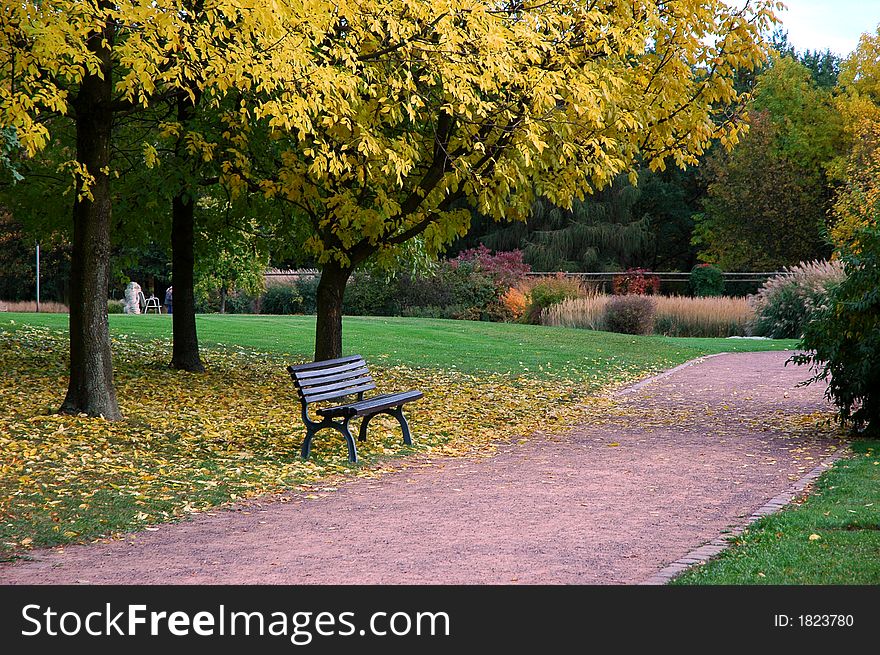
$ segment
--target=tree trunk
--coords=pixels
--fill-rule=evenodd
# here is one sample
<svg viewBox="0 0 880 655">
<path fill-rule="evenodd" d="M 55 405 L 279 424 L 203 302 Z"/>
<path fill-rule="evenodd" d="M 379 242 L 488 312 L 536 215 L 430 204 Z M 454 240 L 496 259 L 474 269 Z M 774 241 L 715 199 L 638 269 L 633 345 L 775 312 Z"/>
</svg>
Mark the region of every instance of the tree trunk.
<svg viewBox="0 0 880 655">
<path fill-rule="evenodd" d="M 90 416 L 102 416 L 109 420 L 121 419 L 114 387 L 107 305 L 109 278 L 111 207 L 109 185 L 110 144 L 113 114 L 110 105 L 112 96 L 111 61 L 112 27 L 107 27 L 103 32 L 92 36 L 88 44 L 89 50 L 98 56 L 104 79 L 90 72 L 85 75 L 73 104 L 76 112 L 76 159 L 93 178 L 87 186 L 92 199 L 83 194 L 83 180 L 78 175 L 73 210 L 73 240 L 70 285 L 70 378 L 66 396 L 59 412 L 71 414 L 85 413 Z"/>
<path fill-rule="evenodd" d="M 225 314 L 226 312 L 227 288 L 226 286 L 221 286 L 219 290 L 220 296 L 220 305 L 219 314 Z"/>
<path fill-rule="evenodd" d="M 338 358 L 342 356 L 342 314 L 343 300 L 347 282 L 352 272 L 352 268 L 344 268 L 336 263 L 330 263 L 323 268 L 316 295 L 317 307 L 316 338 L 315 345 L 315 361 Z"/>
<path fill-rule="evenodd" d="M 195 314 L 194 281 L 194 206 L 192 197 L 185 192 L 181 192 L 172 199 L 172 267 L 173 307 L 172 319 L 173 335 L 173 349 L 171 367 L 193 372 L 204 372 L 204 367 L 200 359 Z"/>
</svg>

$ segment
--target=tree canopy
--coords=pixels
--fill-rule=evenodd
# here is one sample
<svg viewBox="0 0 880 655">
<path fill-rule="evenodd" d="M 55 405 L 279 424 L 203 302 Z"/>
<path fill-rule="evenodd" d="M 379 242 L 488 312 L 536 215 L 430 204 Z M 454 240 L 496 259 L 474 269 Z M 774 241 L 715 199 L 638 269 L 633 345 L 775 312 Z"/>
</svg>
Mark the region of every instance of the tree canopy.
<svg viewBox="0 0 880 655">
<path fill-rule="evenodd" d="M 227 117 L 233 134 L 243 134 L 253 114 L 265 121 L 272 145 L 253 153 L 246 139 L 230 140 L 227 179 L 242 192 L 258 190 L 293 204 L 310 230 L 305 246 L 323 268 L 324 301 L 318 307 L 341 307 L 341 294 L 352 269 L 369 259 L 392 262 L 398 249 L 415 237 L 432 254 L 468 229 L 470 214 L 459 201 L 494 219 L 525 219 L 537 195 L 565 208 L 642 163 L 658 171 L 670 161 L 682 166 L 694 162 L 713 140 L 734 144 L 743 128 L 733 79 L 735 70 L 759 66 L 767 54 L 760 35 L 772 24 L 772 3 L 761 1 L 737 11 L 721 0 L 641 0 L 624 3 L 567 2 L 490 4 L 468 0 L 392 0 L 333 8 L 315 22 L 328 28 L 314 47 L 290 53 L 310 75 L 290 80 L 283 91 L 272 93 L 255 108 Z M 319 310 L 318 332 L 331 340 L 315 345 L 318 356 L 334 356 L 341 349 L 337 314 L 327 323 Z M 296 38 L 306 42 L 315 32 L 311 31 Z"/>
<path fill-rule="evenodd" d="M 719 149 L 709 157 L 703 169 L 708 188 L 703 213 L 695 217 L 694 242 L 701 247 L 700 257 L 728 270 L 775 270 L 829 254 L 831 250 L 826 245 L 826 215 L 833 193 L 830 171 L 843 146 L 843 123 L 830 90 L 819 88 L 808 69 L 790 57 L 781 57 L 758 77 L 750 108 L 752 116 L 750 133 L 730 153 Z"/>
</svg>

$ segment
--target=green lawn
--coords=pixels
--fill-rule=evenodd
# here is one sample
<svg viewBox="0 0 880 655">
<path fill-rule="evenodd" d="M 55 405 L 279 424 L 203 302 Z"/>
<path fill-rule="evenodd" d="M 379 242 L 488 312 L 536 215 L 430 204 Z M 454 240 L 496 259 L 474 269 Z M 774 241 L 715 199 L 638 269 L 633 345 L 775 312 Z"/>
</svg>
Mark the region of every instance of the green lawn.
<svg viewBox="0 0 880 655">
<path fill-rule="evenodd" d="M 797 344 L 792 340 L 710 339 L 633 336 L 576 329 L 499 323 L 384 317 L 347 317 L 344 322 L 344 351 L 361 354 L 369 361 L 389 365 L 460 370 L 469 373 L 493 372 L 556 377 L 574 380 L 592 380 L 601 385 L 612 373 L 650 371 L 675 365 L 702 355 L 722 352 L 791 349 Z M 197 320 L 200 342 L 203 346 L 226 345 L 288 355 L 300 359 L 309 358 L 313 352 L 315 319 L 311 316 L 200 315 Z M 144 339 L 167 339 L 171 337 L 171 316 L 145 315 L 110 315 L 111 334 Z M 66 330 L 68 316 L 57 314 L 10 314 L 0 316 L 0 330 L 10 328 L 10 321 Z"/>
<path fill-rule="evenodd" d="M 856 441 L 851 445 L 857 456 L 839 462 L 819 480 L 814 491 L 803 503 L 762 519 L 752 526 L 715 560 L 687 572 L 672 583 L 681 585 L 728 584 L 880 584 L 880 441 Z"/>
</svg>

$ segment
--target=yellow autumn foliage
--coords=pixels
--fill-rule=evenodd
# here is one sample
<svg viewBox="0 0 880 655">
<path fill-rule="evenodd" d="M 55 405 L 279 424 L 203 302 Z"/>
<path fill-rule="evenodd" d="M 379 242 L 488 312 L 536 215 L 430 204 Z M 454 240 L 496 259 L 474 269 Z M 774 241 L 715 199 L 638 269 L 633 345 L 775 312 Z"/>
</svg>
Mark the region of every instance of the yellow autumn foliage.
<svg viewBox="0 0 880 655">
<path fill-rule="evenodd" d="M 847 159 L 845 185 L 839 190 L 831 211 L 833 222 L 829 234 L 838 249 L 858 251 L 858 231 L 869 226 L 877 226 L 880 219 L 880 122 L 864 118 L 855 128 L 852 148 Z"/>
<path fill-rule="evenodd" d="M 836 105 L 846 128 L 849 145 L 847 155 L 839 158 L 831 173 L 842 182 L 831 210 L 830 237 L 838 249 L 858 249 L 857 232 L 868 225 L 877 225 L 880 199 L 880 28 L 875 32 L 862 34 L 858 46 L 842 64 L 839 82 L 840 92 L 836 99 Z"/>
<path fill-rule="evenodd" d="M 714 139 L 732 146 L 745 128 L 733 82 L 736 70 L 754 68 L 766 59 L 768 48 L 761 35 L 773 25 L 776 1 L 755 0 L 735 8 L 723 0 L 636 0 L 598 3 L 585 0 L 505 4 L 473 0 L 368 0 L 360 3 L 323 0 L 218 0 L 205 4 L 166 0 L 102 2 L 50 1 L 5 3 L 0 13 L 0 127 L 14 129 L 20 145 L 31 155 L 47 144 L 52 113 L 66 114 L 73 93 L 87 72 L 103 75 L 104 66 L 87 44 L 108 25 L 117 109 L 154 104 L 168 94 L 200 93 L 202 107 L 224 107 L 225 135 L 217 144 L 198 131 L 187 133 L 187 151 L 203 160 L 222 161 L 225 183 L 238 193 L 261 192 L 293 202 L 313 232 L 304 246 L 322 263 L 356 264 L 375 254 L 380 261 L 418 233 L 426 250 L 435 251 L 466 229 L 470 214 L 455 207 L 454 198 L 467 198 L 475 209 L 496 219 L 524 218 L 535 192 L 564 207 L 643 161 L 656 171 L 670 163 L 691 165 Z M 154 133 L 143 144 L 148 165 L 156 165 Z M 272 155 L 268 167 L 255 167 L 254 150 Z M 156 131 L 172 137 L 181 130 L 172 120 Z M 273 144 L 251 147 L 256 130 Z M 235 104 L 220 102 L 234 92 Z"/>
<path fill-rule="evenodd" d="M 644 162 L 656 171 L 670 164 L 693 164 L 713 140 L 734 145 L 745 128 L 733 72 L 753 68 L 766 59 L 767 47 L 760 35 L 773 24 L 775 3 L 759 0 L 736 10 L 723 0 L 634 0 L 618 3 L 598 3 L 581 0 L 509 4 L 467 0 L 375 0 L 332 7 L 337 26 L 306 51 L 298 46 L 314 37 L 312 32 L 296 32 L 277 55 L 309 72 L 227 116 L 226 181 L 242 195 L 258 187 L 268 196 L 284 198 L 300 210 L 310 235 L 303 245 L 320 263 L 351 269 L 370 258 L 393 263 L 398 248 L 417 235 L 424 250 L 432 254 L 467 229 L 471 215 L 455 202 L 464 199 L 482 214 L 497 219 L 524 219 L 536 193 L 563 207 Z M 273 146 L 256 151 L 251 147 L 256 116 Z"/>
</svg>

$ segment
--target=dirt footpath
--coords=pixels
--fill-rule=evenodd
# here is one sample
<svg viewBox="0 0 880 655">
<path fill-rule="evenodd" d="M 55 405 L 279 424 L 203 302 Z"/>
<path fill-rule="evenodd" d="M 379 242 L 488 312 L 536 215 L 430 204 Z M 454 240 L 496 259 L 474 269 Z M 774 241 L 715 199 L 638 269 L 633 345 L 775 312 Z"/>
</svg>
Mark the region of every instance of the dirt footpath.
<svg viewBox="0 0 880 655">
<path fill-rule="evenodd" d="M 373 479 L 356 479 L 316 499 L 292 495 L 211 513 L 112 542 L 32 552 L 34 560 L 0 565 L 0 583 L 230 584 L 429 583 L 452 584 L 635 583 L 734 526 L 841 446 L 830 428 L 817 428 L 816 415 L 828 411 L 821 386 L 795 387 L 807 374 L 806 369 L 782 365 L 791 353 L 771 352 L 714 356 L 592 407 L 588 423 L 567 434 L 538 436 L 501 447 L 494 458 L 412 459 L 407 468 Z"/>
</svg>

